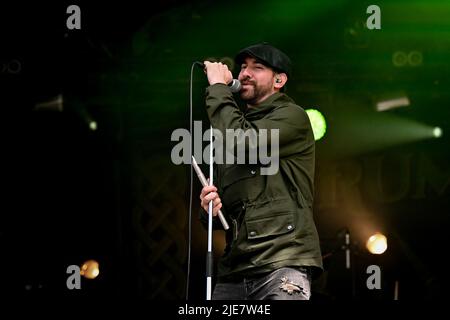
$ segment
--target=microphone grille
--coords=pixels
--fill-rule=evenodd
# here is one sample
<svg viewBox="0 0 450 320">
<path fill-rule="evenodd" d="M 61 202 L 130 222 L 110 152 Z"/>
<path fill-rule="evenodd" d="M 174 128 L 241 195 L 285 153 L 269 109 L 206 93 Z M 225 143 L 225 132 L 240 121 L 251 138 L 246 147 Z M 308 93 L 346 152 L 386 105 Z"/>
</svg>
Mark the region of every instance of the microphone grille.
<svg viewBox="0 0 450 320">
<path fill-rule="evenodd" d="M 233 93 L 239 92 L 241 89 L 241 84 L 239 80 L 235 79 L 234 78 L 230 84 L 229 83 L 230 88 Z"/>
</svg>

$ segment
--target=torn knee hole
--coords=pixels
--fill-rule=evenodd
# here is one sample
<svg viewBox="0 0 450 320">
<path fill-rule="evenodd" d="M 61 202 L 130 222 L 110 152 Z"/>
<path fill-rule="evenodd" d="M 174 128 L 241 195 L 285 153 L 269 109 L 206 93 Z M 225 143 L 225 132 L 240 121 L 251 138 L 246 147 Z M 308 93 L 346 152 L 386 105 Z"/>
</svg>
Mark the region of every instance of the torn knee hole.
<svg viewBox="0 0 450 320">
<path fill-rule="evenodd" d="M 294 293 L 305 293 L 303 288 L 289 280 L 287 277 L 282 277 L 281 280 L 282 283 L 280 287 L 279 288 L 284 291 L 291 295 Z"/>
</svg>

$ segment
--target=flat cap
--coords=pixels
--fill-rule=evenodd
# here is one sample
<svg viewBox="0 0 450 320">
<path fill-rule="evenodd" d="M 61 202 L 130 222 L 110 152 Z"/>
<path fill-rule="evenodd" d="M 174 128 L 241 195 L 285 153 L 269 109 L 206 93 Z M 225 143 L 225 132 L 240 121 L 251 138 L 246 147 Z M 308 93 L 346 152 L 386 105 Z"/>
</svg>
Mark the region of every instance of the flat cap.
<svg viewBox="0 0 450 320">
<path fill-rule="evenodd" d="M 245 60 L 245 58 L 250 56 L 255 58 L 265 65 L 273 69 L 277 72 L 281 72 L 286 73 L 289 77 L 291 74 L 291 61 L 289 57 L 284 53 L 278 49 L 265 42 L 264 43 L 253 45 L 243 49 L 237 54 L 235 58 L 235 62 L 240 66 Z"/>
</svg>

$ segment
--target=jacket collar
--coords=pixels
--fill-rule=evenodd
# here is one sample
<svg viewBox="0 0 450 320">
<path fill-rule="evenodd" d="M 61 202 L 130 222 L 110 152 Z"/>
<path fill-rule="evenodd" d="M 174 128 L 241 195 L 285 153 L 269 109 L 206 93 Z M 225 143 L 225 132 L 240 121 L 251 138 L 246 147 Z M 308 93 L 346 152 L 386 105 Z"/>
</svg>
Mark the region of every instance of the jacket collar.
<svg viewBox="0 0 450 320">
<path fill-rule="evenodd" d="M 261 114 L 265 114 L 271 111 L 275 108 L 283 104 L 288 103 L 294 103 L 294 101 L 284 93 L 276 92 L 267 98 L 254 108 L 247 108 L 245 112 L 246 116 L 255 116 Z"/>
</svg>

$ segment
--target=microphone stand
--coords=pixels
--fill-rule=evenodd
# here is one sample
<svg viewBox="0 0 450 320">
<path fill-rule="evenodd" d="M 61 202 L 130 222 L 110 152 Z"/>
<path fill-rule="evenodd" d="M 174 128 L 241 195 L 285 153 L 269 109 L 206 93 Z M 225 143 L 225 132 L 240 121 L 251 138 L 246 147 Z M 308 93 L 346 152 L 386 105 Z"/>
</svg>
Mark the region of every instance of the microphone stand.
<svg viewBox="0 0 450 320">
<path fill-rule="evenodd" d="M 350 233 L 348 228 L 345 228 L 345 236 L 344 234 L 345 243 L 342 248 L 345 250 L 345 265 L 346 269 L 350 271 L 351 289 L 351 294 L 352 298 L 356 298 L 355 277 L 355 269 L 354 260 L 351 264 L 351 248 Z"/>
<path fill-rule="evenodd" d="M 204 187 L 208 185 L 208 183 L 206 179 L 196 161 L 193 155 L 192 158 L 192 166 L 193 166 L 202 185 Z M 221 210 L 219 210 L 218 213 L 219 220 L 220 220 L 223 226 L 224 230 L 228 230 L 229 228 L 229 226 Z"/>
<path fill-rule="evenodd" d="M 346 229 L 345 236 L 345 246 L 346 264 L 346 269 L 350 269 L 351 265 L 350 264 L 350 236 L 349 231 L 350 230 Z"/>
<path fill-rule="evenodd" d="M 212 285 L 213 264 L 212 241 L 212 234 L 213 230 L 212 229 L 213 207 L 213 203 L 212 199 L 209 203 L 208 222 L 208 246 L 206 258 L 207 259 L 206 264 L 206 277 L 207 281 L 206 286 L 207 291 L 206 294 L 206 299 L 211 301 Z M 210 176 L 209 174 L 210 179 L 209 181 L 211 187 L 213 184 L 213 133 L 212 126 L 210 126 L 210 167 L 209 165 Z"/>
</svg>

